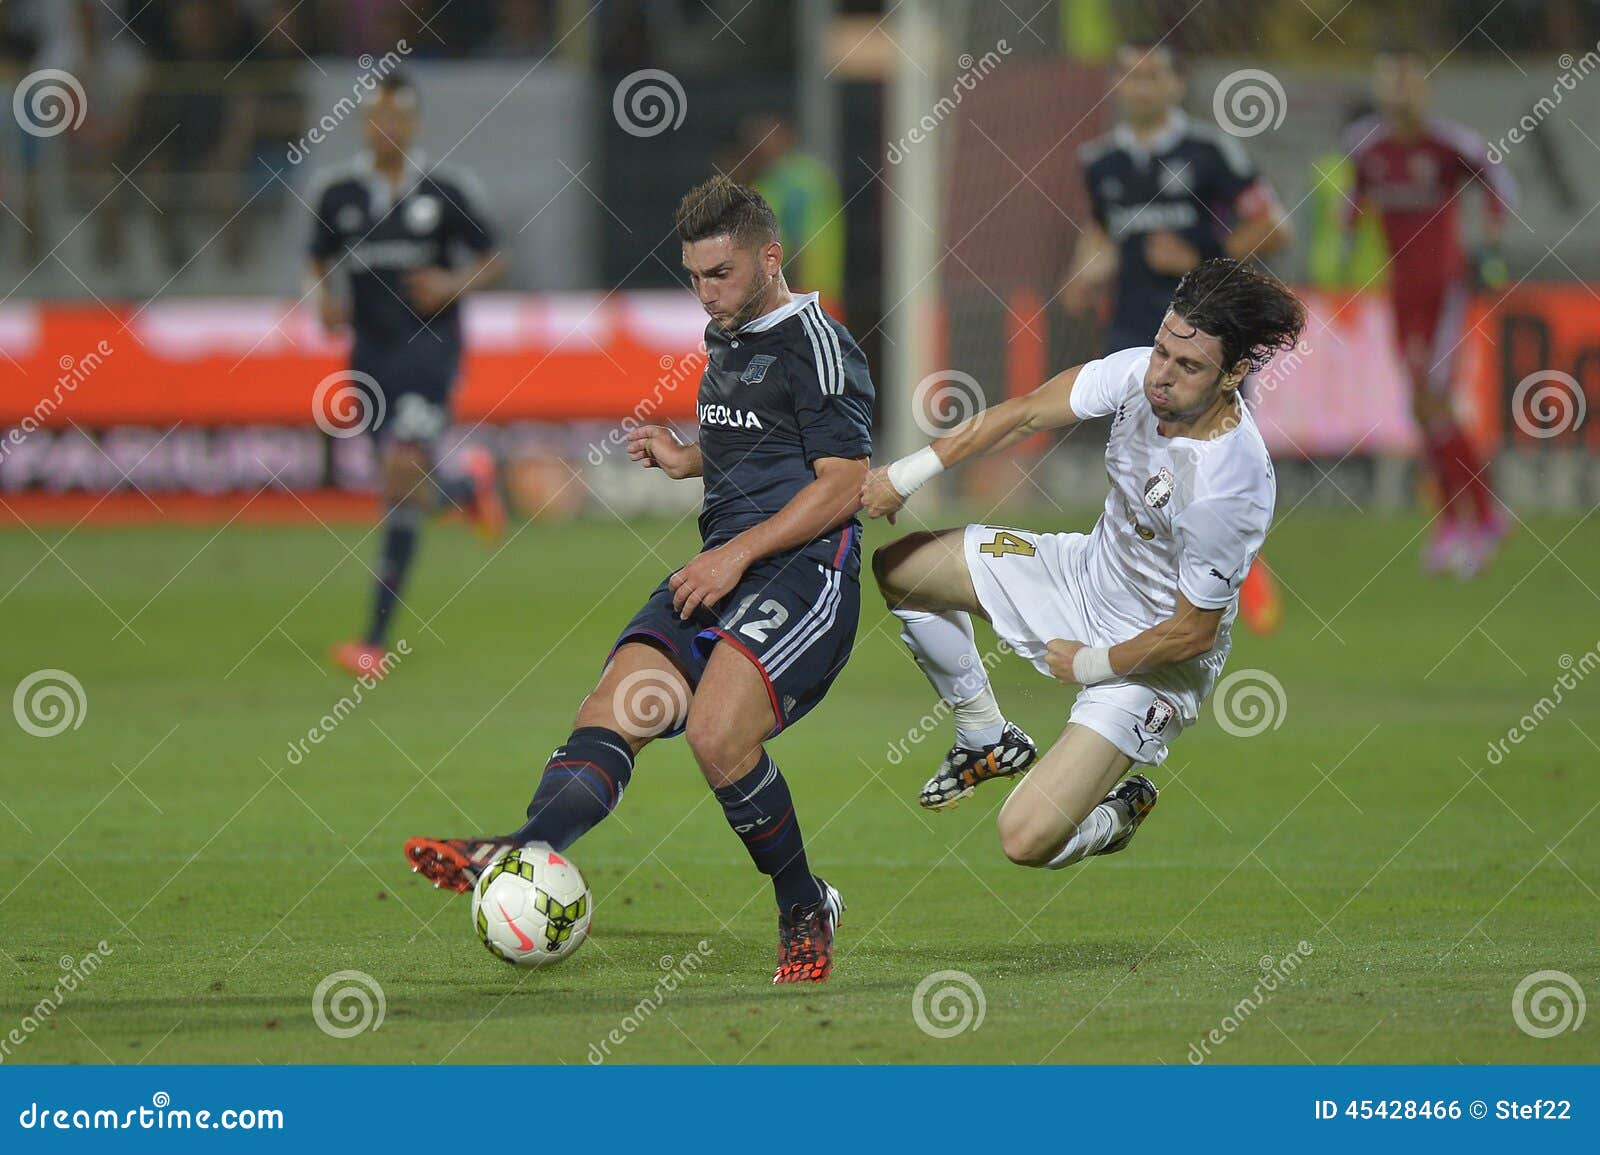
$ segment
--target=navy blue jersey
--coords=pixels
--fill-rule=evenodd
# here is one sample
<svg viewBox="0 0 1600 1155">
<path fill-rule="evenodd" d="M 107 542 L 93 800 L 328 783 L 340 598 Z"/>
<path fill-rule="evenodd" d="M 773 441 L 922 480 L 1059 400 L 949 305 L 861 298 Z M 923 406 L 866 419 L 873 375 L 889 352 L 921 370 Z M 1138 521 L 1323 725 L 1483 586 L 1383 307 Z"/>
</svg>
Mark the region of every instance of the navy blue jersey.
<svg viewBox="0 0 1600 1155">
<path fill-rule="evenodd" d="M 407 183 L 395 192 L 374 170 L 370 156 L 365 154 L 350 165 L 326 174 L 312 200 L 315 217 L 309 248 L 312 258 L 326 262 L 338 259 L 349 274 L 353 328 L 357 345 L 404 345 L 429 339 L 455 349 L 460 343 L 459 303 L 453 302 L 429 318 L 408 297 L 405 280 L 409 271 L 426 267 L 453 268 L 462 262 L 464 249 L 480 256 L 493 248 L 494 240 L 474 181 L 466 175 L 407 159 Z"/>
<path fill-rule="evenodd" d="M 1146 263 L 1144 245 L 1147 234 L 1168 230 L 1197 247 L 1203 259 L 1223 255 L 1223 242 L 1241 216 L 1256 211 L 1256 198 L 1270 198 L 1272 193 L 1237 140 L 1212 127 L 1194 123 L 1176 110 L 1167 128 L 1141 144 L 1125 123 L 1082 148 L 1079 153 L 1094 217 L 1118 248 L 1119 264 L 1112 322 L 1105 341 L 1108 352 L 1151 343 L 1179 280 L 1154 273 Z"/>
<path fill-rule="evenodd" d="M 801 296 L 730 335 L 711 323 L 706 330 L 707 365 L 701 380 L 697 404 L 704 490 L 700 529 L 706 547 L 722 544 L 744 530 L 773 516 L 816 477 L 812 467 L 818 458 L 869 458 L 874 391 L 865 357 L 845 328 L 822 311 L 814 293 Z M 859 569 L 859 521 L 854 519 L 801 549 L 835 568 Z"/>
</svg>

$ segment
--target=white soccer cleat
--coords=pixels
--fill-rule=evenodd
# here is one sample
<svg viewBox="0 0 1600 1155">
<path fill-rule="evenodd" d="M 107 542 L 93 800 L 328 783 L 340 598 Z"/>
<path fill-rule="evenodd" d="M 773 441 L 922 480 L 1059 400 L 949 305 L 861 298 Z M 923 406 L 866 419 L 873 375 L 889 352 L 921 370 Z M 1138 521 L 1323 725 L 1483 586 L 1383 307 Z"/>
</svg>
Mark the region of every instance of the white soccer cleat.
<svg viewBox="0 0 1600 1155">
<path fill-rule="evenodd" d="M 1009 777 L 1024 773 L 1038 756 L 1037 745 L 1021 728 L 1009 722 L 1005 725 L 1000 741 L 982 750 L 972 750 L 953 745 L 941 764 L 939 771 L 922 787 L 919 803 L 923 808 L 938 810 L 953 806 L 972 794 L 978 783 L 992 779 Z"/>
</svg>

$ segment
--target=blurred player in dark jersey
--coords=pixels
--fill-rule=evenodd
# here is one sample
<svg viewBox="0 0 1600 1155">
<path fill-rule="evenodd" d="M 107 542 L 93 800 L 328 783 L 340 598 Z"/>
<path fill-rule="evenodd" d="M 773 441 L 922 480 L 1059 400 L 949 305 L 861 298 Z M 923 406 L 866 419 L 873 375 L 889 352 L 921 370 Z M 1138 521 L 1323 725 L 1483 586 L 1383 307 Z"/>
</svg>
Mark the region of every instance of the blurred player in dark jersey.
<svg viewBox="0 0 1600 1155">
<path fill-rule="evenodd" d="M 1464 433 L 1454 411 L 1455 374 L 1475 275 L 1501 265 L 1497 256 L 1504 212 L 1515 192 L 1505 168 L 1489 163 L 1485 141 L 1464 126 L 1429 114 L 1425 61 L 1413 51 L 1382 53 L 1376 63 L 1374 84 L 1379 113 L 1350 126 L 1343 145 L 1355 168 L 1354 210 L 1377 213 L 1391 254 L 1387 272 L 1399 351 L 1411 382 L 1414 413 L 1421 433 L 1424 459 L 1437 484 L 1442 506 L 1423 556 L 1425 571 L 1471 578 L 1489 563 L 1509 530 L 1509 522 L 1493 495 L 1486 465 Z M 1462 245 L 1458 204 L 1464 189 L 1475 183 L 1482 190 L 1484 250 L 1471 262 Z"/>
<path fill-rule="evenodd" d="M 630 458 L 676 479 L 700 477 L 704 487 L 700 552 L 660 583 L 616 639 L 595 689 L 579 706 L 572 731 L 547 762 L 521 828 L 491 838 L 412 838 L 404 848 L 413 867 L 440 886 L 465 892 L 497 854 L 534 841 L 562 851 L 605 818 L 620 801 L 639 753 L 654 739 L 681 733 L 758 871 L 771 877 L 779 912 L 776 983 L 825 982 L 832 970 L 834 932 L 844 908 L 838 890 L 811 873 L 789 786 L 764 744 L 819 704 L 852 652 L 859 612 L 860 524 L 855 516 L 870 454 L 874 390 L 865 358 L 847 330 L 821 310 L 817 293 L 793 294 L 785 283 L 777 218 L 755 190 L 719 176 L 687 193 L 676 215 L 683 262 L 710 321 L 704 334 L 708 361 L 698 389 L 699 441 L 684 445 L 666 426 L 643 426 L 629 432 Z"/>
<path fill-rule="evenodd" d="M 1090 311 L 1106 289 L 1113 286 L 1110 319 L 1101 342 L 1101 355 L 1152 344 L 1180 279 L 1208 257 L 1264 257 L 1284 249 L 1293 238 L 1277 196 L 1235 138 L 1189 119 L 1179 106 L 1184 84 L 1172 51 L 1162 44 L 1128 43 L 1118 50 L 1115 66 L 1120 76 L 1116 92 L 1121 119 L 1111 132 L 1085 146 L 1079 153 L 1094 217 L 1078 243 L 1062 298 L 1069 312 Z M 1260 558 L 1251 567 L 1240 589 L 1240 617 L 1256 632 L 1271 633 L 1281 617 L 1281 600 L 1267 565 Z"/>
<path fill-rule="evenodd" d="M 350 672 L 381 677 L 389 627 L 416 550 L 422 524 L 433 511 L 460 510 L 490 540 L 501 533 L 505 519 L 490 453 L 478 448 L 459 454 L 465 473 L 446 477 L 435 472 L 435 445 L 450 423 L 450 402 L 463 352 L 459 300 L 468 290 L 490 287 L 504 272 L 475 182 L 465 174 L 433 166 L 413 147 L 419 123 L 418 92 L 402 74 L 391 72 L 368 101 L 364 126 L 369 150 L 352 163 L 323 174 L 310 200 L 315 214 L 309 252 L 313 291 L 324 325 L 353 329 L 349 386 L 370 394 L 361 412 L 373 418 L 367 430 L 376 439 L 384 513 L 371 616 L 364 636 L 332 647 L 331 658 Z M 344 272 L 347 293 L 333 274 Z"/>
</svg>

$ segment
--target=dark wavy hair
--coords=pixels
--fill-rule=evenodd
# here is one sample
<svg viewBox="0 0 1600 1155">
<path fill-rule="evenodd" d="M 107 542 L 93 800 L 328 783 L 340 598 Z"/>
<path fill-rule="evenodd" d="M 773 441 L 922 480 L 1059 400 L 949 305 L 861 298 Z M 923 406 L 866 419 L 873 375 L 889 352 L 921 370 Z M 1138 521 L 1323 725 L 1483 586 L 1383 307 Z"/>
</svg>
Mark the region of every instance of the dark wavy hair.
<svg viewBox="0 0 1600 1155">
<path fill-rule="evenodd" d="M 730 236 L 741 246 L 761 245 L 779 239 L 778 225 L 774 212 L 759 192 L 720 174 L 689 190 L 682 199 L 674 215 L 674 223 L 679 241 L 687 243 L 718 236 Z"/>
<path fill-rule="evenodd" d="M 1216 257 L 1202 263 L 1183 276 L 1169 304 L 1170 311 L 1194 328 L 1219 340 L 1222 347 L 1222 366 L 1224 373 L 1242 358 L 1247 360 L 1253 373 L 1262 370 L 1278 352 L 1295 346 L 1306 323 L 1305 307 L 1291 291 L 1256 263 Z"/>
</svg>

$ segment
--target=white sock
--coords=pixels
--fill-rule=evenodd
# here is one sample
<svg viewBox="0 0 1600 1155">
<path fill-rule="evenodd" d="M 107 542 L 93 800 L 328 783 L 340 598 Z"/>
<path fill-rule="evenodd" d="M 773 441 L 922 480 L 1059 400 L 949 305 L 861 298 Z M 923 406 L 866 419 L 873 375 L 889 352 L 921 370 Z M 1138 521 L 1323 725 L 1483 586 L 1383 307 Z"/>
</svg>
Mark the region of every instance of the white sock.
<svg viewBox="0 0 1600 1155">
<path fill-rule="evenodd" d="M 901 637 L 940 698 L 953 706 L 958 744 L 967 749 L 982 749 L 999 741 L 1006 723 L 989 684 L 987 670 L 978 651 L 970 615 L 960 611 L 937 613 L 900 609 L 891 611 L 902 622 Z"/>
<path fill-rule="evenodd" d="M 1101 803 L 1096 805 L 1077 830 L 1067 841 L 1058 855 L 1047 863 L 1048 869 L 1059 869 L 1071 865 L 1100 850 L 1122 829 L 1121 817 L 1107 804 Z"/>
</svg>

